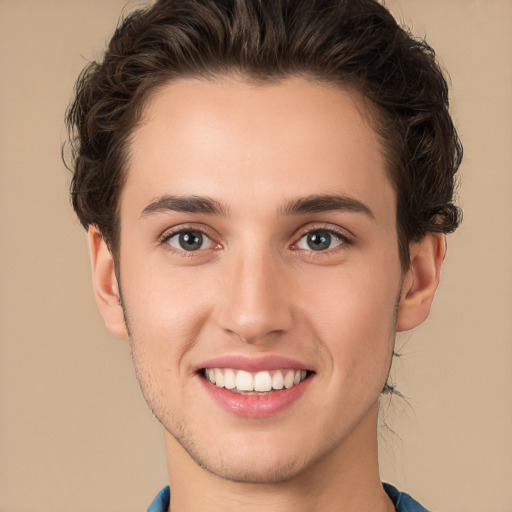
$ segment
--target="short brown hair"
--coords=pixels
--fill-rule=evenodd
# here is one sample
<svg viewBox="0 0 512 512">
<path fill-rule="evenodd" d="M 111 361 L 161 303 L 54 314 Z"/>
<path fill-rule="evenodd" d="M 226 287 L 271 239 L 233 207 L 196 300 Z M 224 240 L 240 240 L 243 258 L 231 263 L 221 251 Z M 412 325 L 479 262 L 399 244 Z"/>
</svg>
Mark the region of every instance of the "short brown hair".
<svg viewBox="0 0 512 512">
<path fill-rule="evenodd" d="M 461 212 L 453 203 L 455 176 L 462 157 L 462 148 L 448 111 L 448 87 L 432 48 L 400 27 L 388 11 L 376 0 L 158 0 L 146 8 L 133 12 L 121 22 L 111 40 L 102 62 L 93 62 L 84 69 L 76 83 L 76 96 L 68 111 L 66 120 L 70 134 L 74 173 L 71 185 L 73 207 L 83 225 L 97 225 L 115 258 L 118 252 L 119 222 L 118 204 L 124 181 L 127 143 L 138 122 L 149 94 L 164 83 L 183 77 L 209 78 L 234 74 L 252 81 L 275 81 L 297 75 L 356 89 L 368 99 L 374 113 L 374 127 L 385 147 L 389 176 L 397 193 L 397 226 L 400 257 L 403 269 L 409 266 L 409 242 L 421 239 L 428 231 L 448 233 L 457 227 L 461 219 Z"/>
</svg>

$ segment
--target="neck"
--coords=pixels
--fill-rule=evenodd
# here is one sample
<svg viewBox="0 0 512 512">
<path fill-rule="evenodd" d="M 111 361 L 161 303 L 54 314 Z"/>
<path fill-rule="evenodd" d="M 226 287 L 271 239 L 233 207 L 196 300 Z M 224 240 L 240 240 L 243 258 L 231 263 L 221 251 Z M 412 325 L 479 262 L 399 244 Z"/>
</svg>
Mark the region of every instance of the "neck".
<svg viewBox="0 0 512 512">
<path fill-rule="evenodd" d="M 264 510 L 268 512 L 338 512 L 342 511 L 359 512 L 390 512 L 395 509 L 381 486 L 378 468 L 376 431 L 377 417 L 377 406 L 375 406 L 360 423 L 355 431 L 329 454 L 312 464 L 298 475 L 289 480 L 276 483 L 243 483 L 230 481 L 208 472 L 196 464 L 171 435 L 166 432 L 165 437 L 171 493 L 171 512 L 188 512 L 202 510 L 213 512 L 254 512 Z"/>
</svg>

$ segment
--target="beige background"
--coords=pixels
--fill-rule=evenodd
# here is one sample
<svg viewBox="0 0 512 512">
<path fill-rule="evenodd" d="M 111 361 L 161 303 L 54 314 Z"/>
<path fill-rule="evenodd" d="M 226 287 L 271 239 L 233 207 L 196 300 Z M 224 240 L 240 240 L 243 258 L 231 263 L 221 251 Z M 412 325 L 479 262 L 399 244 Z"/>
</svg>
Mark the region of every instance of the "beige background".
<svg viewBox="0 0 512 512">
<path fill-rule="evenodd" d="M 68 176 L 60 161 L 60 147 L 65 135 L 61 123 L 75 78 L 88 59 L 98 56 L 112 31 L 125 0 L 0 0 L 0 451 L 0 510 L 4 512 L 90 512 L 143 511 L 158 489 L 167 482 L 160 428 L 147 410 L 134 379 L 126 344 L 107 335 L 96 310 L 91 290 L 85 236 L 67 201 Z M 456 512 L 512 512 L 512 92 L 512 2 L 508 0 L 388 0 L 394 12 L 436 48 L 451 76 L 454 115 L 465 147 L 461 201 L 466 213 L 463 227 L 451 239 L 441 287 L 429 322 L 398 341 L 404 354 L 395 371 L 397 383 L 409 401 L 396 400 L 385 416 L 397 435 L 382 432 L 382 477 L 405 489 L 435 511 Z"/>
</svg>

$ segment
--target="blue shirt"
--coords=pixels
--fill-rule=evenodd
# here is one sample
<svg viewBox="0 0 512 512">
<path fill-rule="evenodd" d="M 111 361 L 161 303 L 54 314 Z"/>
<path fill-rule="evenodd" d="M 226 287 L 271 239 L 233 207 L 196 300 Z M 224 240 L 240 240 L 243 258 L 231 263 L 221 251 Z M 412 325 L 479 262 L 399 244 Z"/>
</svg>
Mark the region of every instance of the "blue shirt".
<svg viewBox="0 0 512 512">
<path fill-rule="evenodd" d="M 406 493 L 400 492 L 394 487 L 388 484 L 383 484 L 384 489 L 394 504 L 397 512 L 429 512 L 410 496 Z M 170 501 L 170 489 L 168 485 L 158 494 L 146 512 L 167 512 Z"/>
</svg>

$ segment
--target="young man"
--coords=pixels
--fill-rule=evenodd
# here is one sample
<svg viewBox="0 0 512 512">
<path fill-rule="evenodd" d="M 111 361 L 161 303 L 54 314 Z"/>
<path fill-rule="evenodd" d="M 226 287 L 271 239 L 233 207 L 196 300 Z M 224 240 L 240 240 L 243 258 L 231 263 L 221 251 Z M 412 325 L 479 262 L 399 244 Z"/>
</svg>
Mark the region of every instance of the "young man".
<svg viewBox="0 0 512 512">
<path fill-rule="evenodd" d="M 462 151 L 448 112 L 447 87 L 430 48 L 401 30 L 388 12 L 375 0 L 272 0 L 162 0 L 130 15 L 117 30 L 101 63 L 92 63 L 80 77 L 68 118 L 74 145 L 73 206 L 88 231 L 95 292 L 107 328 L 117 336 L 129 339 L 136 373 L 145 399 L 164 428 L 170 485 L 155 500 L 149 511 L 230 511 L 424 511 L 410 496 L 380 482 L 376 439 L 379 396 L 385 392 L 396 332 L 414 328 L 428 316 L 445 252 L 444 234 L 458 227 L 459 211 L 452 203 L 455 175 Z"/>
</svg>

